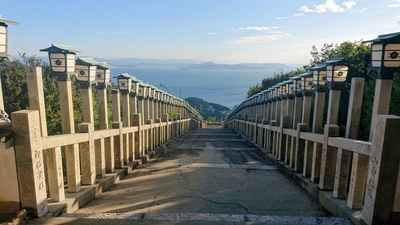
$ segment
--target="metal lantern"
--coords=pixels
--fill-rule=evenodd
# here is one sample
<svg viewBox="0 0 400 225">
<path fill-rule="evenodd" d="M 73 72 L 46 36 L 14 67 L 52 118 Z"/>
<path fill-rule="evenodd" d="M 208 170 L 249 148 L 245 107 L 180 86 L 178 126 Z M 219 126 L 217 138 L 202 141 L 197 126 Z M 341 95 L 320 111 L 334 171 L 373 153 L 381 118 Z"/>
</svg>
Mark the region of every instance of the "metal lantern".
<svg viewBox="0 0 400 225">
<path fill-rule="evenodd" d="M 131 81 L 132 76 L 127 73 L 123 73 L 117 77 L 118 81 L 118 86 L 121 92 L 124 93 L 129 93 L 131 89 L 131 87 L 132 79 Z"/>
<path fill-rule="evenodd" d="M 152 99 L 154 98 L 154 90 L 155 92 L 154 86 L 150 85 L 149 85 L 147 89 L 148 89 L 148 97 Z"/>
<path fill-rule="evenodd" d="M 39 51 L 48 52 L 51 69 L 53 73 L 57 75 L 59 80 L 68 80 L 71 75 L 75 75 L 76 56 L 76 52 L 81 52 L 77 50 L 73 50 L 70 46 L 64 45 L 52 44 L 52 46 L 45 49 L 42 49 Z"/>
<path fill-rule="evenodd" d="M 280 100 L 281 98 L 282 93 L 282 89 L 281 87 L 282 83 L 278 83 L 278 84 L 274 86 L 275 90 L 275 96 L 276 100 Z"/>
<path fill-rule="evenodd" d="M 100 63 L 91 58 L 78 58 L 76 61 L 75 72 L 77 81 L 81 83 L 82 84 L 90 84 L 94 82 L 96 78 L 97 66 Z"/>
<path fill-rule="evenodd" d="M 275 96 L 275 91 L 276 93 L 275 87 L 271 87 L 270 90 L 270 96 L 269 94 L 270 100 L 268 101 L 272 102 L 276 101 Z"/>
<path fill-rule="evenodd" d="M 95 81 L 99 86 L 103 86 L 103 87 L 110 83 L 110 79 L 111 69 L 116 67 L 110 65 L 105 62 L 100 62 L 97 66 L 96 72 L 96 76 Z"/>
<path fill-rule="evenodd" d="M 378 75 L 378 78 L 383 79 L 393 79 L 393 71 L 400 71 L 400 32 L 395 33 L 380 35 L 375 39 L 367 41 L 365 42 L 372 42 L 371 49 L 372 49 L 371 66 L 370 71 L 376 71 Z"/>
<path fill-rule="evenodd" d="M 142 82 L 143 83 L 139 83 L 139 91 L 138 96 L 145 98 L 149 97 L 148 96 L 147 93 L 147 84 L 146 84 Z"/>
<path fill-rule="evenodd" d="M 325 63 L 328 65 L 326 69 L 327 71 L 326 85 L 330 87 L 331 89 L 340 88 L 345 82 L 347 77 L 348 71 L 348 61 L 343 58 L 334 58 Z"/>
<path fill-rule="evenodd" d="M 293 91 L 292 93 L 297 96 L 301 96 L 302 92 L 301 91 L 301 76 L 297 76 L 292 78 L 293 82 L 292 83 L 293 87 Z"/>
<path fill-rule="evenodd" d="M 326 69 L 327 65 L 328 64 L 319 64 L 315 67 L 310 68 L 313 72 L 314 85 L 314 89 L 317 91 L 324 91 L 325 89 L 325 85 L 327 73 Z"/>
<path fill-rule="evenodd" d="M 301 91 L 303 94 L 304 95 L 311 95 L 314 91 L 314 83 L 313 72 L 309 71 L 299 75 L 301 76 Z"/>
<path fill-rule="evenodd" d="M 131 79 L 131 89 L 132 93 L 135 93 L 133 94 L 138 95 L 140 90 L 139 89 L 139 83 L 143 83 L 143 81 L 138 79 L 134 76 L 132 76 Z"/>
<path fill-rule="evenodd" d="M 8 53 L 8 25 L 6 24 L 19 25 L 19 23 L 17 22 L 10 21 L 5 19 L 0 16 L 0 62 L 4 60 L 6 58 L 10 61 L 12 61 L 11 55 L 9 54 Z"/>
<path fill-rule="evenodd" d="M 284 82 L 285 87 L 286 85 L 285 89 L 285 93 L 284 93 L 286 96 L 286 98 L 292 98 L 293 96 L 294 89 L 293 86 L 293 80 L 291 79 L 289 80 Z"/>
</svg>

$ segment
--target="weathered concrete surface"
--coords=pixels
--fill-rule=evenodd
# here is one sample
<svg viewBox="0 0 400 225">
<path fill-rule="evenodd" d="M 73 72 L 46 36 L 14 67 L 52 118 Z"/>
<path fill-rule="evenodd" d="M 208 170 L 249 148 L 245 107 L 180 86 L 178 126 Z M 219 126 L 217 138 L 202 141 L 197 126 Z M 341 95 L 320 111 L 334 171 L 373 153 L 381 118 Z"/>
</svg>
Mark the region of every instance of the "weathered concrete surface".
<svg viewBox="0 0 400 225">
<path fill-rule="evenodd" d="M 81 224 L 90 222 L 102 224 L 112 223 L 123 224 L 133 223 L 138 224 L 159 224 L 211 224 L 349 224 L 348 220 L 329 217 L 324 209 L 309 196 L 307 192 L 282 175 L 276 166 L 265 160 L 238 135 L 229 130 L 215 129 L 198 129 L 190 132 L 184 136 L 172 142 L 156 157 L 141 165 L 116 185 L 74 213 L 64 214 L 62 218 L 55 218 L 48 220 L 36 220 L 36 223 L 47 224 L 55 223 L 70 224 Z"/>
</svg>

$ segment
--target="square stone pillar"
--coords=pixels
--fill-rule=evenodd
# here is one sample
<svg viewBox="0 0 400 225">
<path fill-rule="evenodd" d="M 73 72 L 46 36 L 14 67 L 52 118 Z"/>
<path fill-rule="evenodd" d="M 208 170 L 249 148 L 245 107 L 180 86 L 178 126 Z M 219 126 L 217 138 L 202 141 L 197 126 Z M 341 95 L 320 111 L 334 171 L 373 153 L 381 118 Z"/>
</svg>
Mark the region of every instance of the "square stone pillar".
<svg viewBox="0 0 400 225">
<path fill-rule="evenodd" d="M 400 124 L 400 117 L 391 115 L 378 115 L 372 129 L 374 130 L 374 134 L 369 161 L 369 165 L 366 190 L 363 209 L 362 220 L 368 224 L 384 224 L 390 221 L 393 215 L 392 212 L 396 203 L 396 188 L 399 174 L 400 154 L 400 134 L 399 130 Z"/>
<path fill-rule="evenodd" d="M 82 184 L 85 185 L 92 185 L 95 183 L 96 179 L 95 157 L 93 133 L 94 129 L 94 128 L 92 123 L 85 122 L 80 124 L 79 125 L 79 132 L 82 133 L 86 133 L 88 134 L 89 140 L 86 142 L 79 143 L 80 153 L 81 170 L 82 174 Z"/>
<path fill-rule="evenodd" d="M 44 162 L 42 148 L 41 134 L 39 112 L 30 110 L 23 110 L 12 113 L 12 126 L 14 134 L 14 140 L 16 163 L 18 175 L 18 181 L 20 194 L 21 206 L 22 208 L 26 208 L 30 214 L 35 217 L 40 217 L 47 213 L 48 209 L 46 186 L 44 167 Z"/>
</svg>

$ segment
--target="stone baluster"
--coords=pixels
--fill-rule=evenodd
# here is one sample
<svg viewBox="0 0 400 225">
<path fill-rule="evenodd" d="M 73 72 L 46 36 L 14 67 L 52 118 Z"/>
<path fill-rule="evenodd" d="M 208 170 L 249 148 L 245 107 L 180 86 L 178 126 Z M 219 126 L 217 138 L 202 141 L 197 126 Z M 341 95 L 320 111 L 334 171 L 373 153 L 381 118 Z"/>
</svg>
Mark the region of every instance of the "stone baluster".
<svg viewBox="0 0 400 225">
<path fill-rule="evenodd" d="M 324 111 L 325 95 L 325 91 L 316 91 L 315 93 L 314 112 L 313 121 L 312 132 L 315 133 L 321 133 L 321 131 L 323 127 L 323 115 Z M 311 181 L 318 184 L 319 180 L 320 172 L 321 168 L 321 164 L 322 144 L 320 143 L 313 143 L 312 165 L 311 176 Z"/>
</svg>

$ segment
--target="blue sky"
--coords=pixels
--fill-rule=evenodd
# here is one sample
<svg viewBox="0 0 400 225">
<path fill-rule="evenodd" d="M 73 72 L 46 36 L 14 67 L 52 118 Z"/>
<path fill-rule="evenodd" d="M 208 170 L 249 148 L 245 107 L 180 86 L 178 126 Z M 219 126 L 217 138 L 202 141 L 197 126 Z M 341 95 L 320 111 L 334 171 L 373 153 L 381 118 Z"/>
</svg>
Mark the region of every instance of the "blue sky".
<svg viewBox="0 0 400 225">
<path fill-rule="evenodd" d="M 340 43 L 346 41 L 367 40 L 386 33 L 400 32 L 400 0 L 192 0 L 77 0 L 61 1 L 39 0 L 0 0 L 0 15 L 6 19 L 19 22 L 19 26 L 9 25 L 9 53 L 14 55 L 20 52 L 37 55 L 45 55 L 38 50 L 47 47 L 53 43 L 69 45 L 82 51 L 78 56 L 84 56 L 110 58 L 125 58 L 129 57 L 167 59 L 192 59 L 226 63 L 249 62 L 280 62 L 290 64 L 307 64 L 310 59 L 310 50 L 313 45 L 320 49 L 324 43 Z"/>
</svg>

